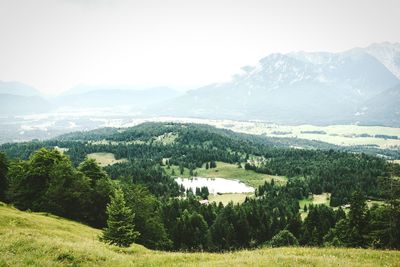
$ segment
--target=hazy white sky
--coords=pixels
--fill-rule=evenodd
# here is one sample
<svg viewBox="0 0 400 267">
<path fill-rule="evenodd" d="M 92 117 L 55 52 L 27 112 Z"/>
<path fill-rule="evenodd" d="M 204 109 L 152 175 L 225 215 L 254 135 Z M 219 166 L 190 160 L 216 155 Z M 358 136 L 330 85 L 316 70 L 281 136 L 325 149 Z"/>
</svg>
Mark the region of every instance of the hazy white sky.
<svg viewBox="0 0 400 267">
<path fill-rule="evenodd" d="M 371 43 L 385 41 L 400 42 L 400 0 L 275 0 L 142 0 L 0 0 L 0 80 L 15 80 L 32 85 L 47 93 L 57 93 L 79 84 L 126 84 L 152 86 L 164 85 L 181 88 L 192 88 L 214 82 L 227 80 L 244 65 L 254 64 L 261 58 L 273 52 L 308 51 L 341 51 L 357 46 L 366 46 Z"/>
</svg>

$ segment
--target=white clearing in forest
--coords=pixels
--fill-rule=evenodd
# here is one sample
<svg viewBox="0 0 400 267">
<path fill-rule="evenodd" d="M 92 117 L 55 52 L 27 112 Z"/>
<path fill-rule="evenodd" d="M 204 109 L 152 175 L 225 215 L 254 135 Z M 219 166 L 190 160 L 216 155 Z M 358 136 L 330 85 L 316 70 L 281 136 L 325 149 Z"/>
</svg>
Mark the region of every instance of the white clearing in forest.
<svg viewBox="0 0 400 267">
<path fill-rule="evenodd" d="M 89 158 L 95 159 L 98 164 L 103 167 L 119 163 L 122 163 L 127 162 L 127 159 L 116 159 L 114 154 L 112 153 L 99 152 L 97 153 L 92 153 L 87 155 L 88 159 Z"/>
</svg>

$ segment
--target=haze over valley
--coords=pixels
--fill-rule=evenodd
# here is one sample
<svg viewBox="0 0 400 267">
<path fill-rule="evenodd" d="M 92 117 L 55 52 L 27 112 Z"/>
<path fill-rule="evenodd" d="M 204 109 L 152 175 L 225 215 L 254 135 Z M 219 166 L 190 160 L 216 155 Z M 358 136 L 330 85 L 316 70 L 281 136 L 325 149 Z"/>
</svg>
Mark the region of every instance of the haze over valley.
<svg viewBox="0 0 400 267">
<path fill-rule="evenodd" d="M 165 87 L 143 88 L 136 86 L 112 86 L 81 85 L 56 96 L 43 95 L 39 90 L 19 82 L 0 82 L 0 112 L 3 131 L 1 142 L 49 138 L 69 131 L 93 129 L 99 127 L 132 125 L 131 121 L 161 117 L 178 118 L 189 118 L 211 120 L 230 120 L 239 121 L 248 120 L 285 125 L 296 125 L 309 124 L 323 126 L 341 124 L 396 127 L 400 127 L 400 79 L 400 43 L 379 43 L 363 48 L 356 48 L 340 53 L 316 52 L 311 53 L 299 52 L 284 54 L 272 54 L 261 59 L 256 66 L 244 66 L 239 74 L 233 76 L 230 82 L 213 84 L 196 89 L 184 91 Z"/>
</svg>

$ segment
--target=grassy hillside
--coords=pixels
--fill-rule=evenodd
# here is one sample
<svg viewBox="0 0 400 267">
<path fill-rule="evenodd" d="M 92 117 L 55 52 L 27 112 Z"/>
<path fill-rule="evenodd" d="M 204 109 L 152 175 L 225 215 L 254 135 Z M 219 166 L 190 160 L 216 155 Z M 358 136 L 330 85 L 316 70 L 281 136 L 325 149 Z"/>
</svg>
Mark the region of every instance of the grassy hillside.
<svg viewBox="0 0 400 267">
<path fill-rule="evenodd" d="M 0 203 L 0 266 L 24 266 L 28 265 L 39 266 L 261 266 L 394 266 L 400 266 L 400 251 L 387 251 L 352 249 L 311 248 L 267 248 L 250 251 L 243 251 L 223 254 L 209 253 L 173 253 L 152 251 L 138 245 L 134 245 L 126 249 L 109 246 L 98 241 L 99 231 L 81 224 L 50 215 L 41 213 L 22 212 Z"/>
</svg>

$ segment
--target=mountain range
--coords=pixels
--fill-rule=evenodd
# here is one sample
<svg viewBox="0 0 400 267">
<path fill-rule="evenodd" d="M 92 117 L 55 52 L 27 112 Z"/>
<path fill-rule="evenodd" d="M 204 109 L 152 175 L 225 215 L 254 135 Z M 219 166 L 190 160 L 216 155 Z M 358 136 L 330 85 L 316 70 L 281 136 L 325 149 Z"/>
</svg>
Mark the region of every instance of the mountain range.
<svg viewBox="0 0 400 267">
<path fill-rule="evenodd" d="M 70 92 L 52 99 L 52 102 L 59 107 L 82 108 L 110 107 L 121 106 L 125 106 L 131 108 L 133 112 L 151 105 L 154 105 L 167 100 L 177 97 L 180 93 L 170 88 L 164 87 L 157 87 L 141 90 L 111 88 L 102 88 L 90 87 L 94 89 L 86 91 L 86 90 L 79 91 L 74 90 Z"/>
<path fill-rule="evenodd" d="M 17 82 L 4 82 L 0 81 L 0 115 L 10 116 L 11 115 L 22 115 L 35 113 L 52 112 L 58 110 L 96 108 L 103 108 L 124 107 L 134 112 L 137 112 L 151 105 L 155 105 L 178 96 L 182 93 L 167 87 L 157 87 L 145 89 L 135 89 L 130 87 L 108 86 L 80 86 L 72 89 L 60 95 L 50 97 L 42 95 L 31 87 Z"/>
<path fill-rule="evenodd" d="M 188 92 L 184 95 L 165 103 L 160 114 L 174 116 L 189 116 L 207 118 L 223 118 L 249 120 L 260 120 L 280 123 L 299 124 L 307 123 L 320 124 L 354 123 L 388 125 L 400 126 L 399 101 L 398 95 L 400 80 L 400 44 L 381 43 L 372 45 L 366 48 L 356 48 L 340 53 L 314 52 L 315 53 L 299 52 L 284 54 L 272 54 L 260 60 L 257 65 L 243 67 L 241 73 L 232 77 L 230 82 L 213 84 Z M 375 103 L 381 103 L 381 107 L 377 108 Z"/>
<path fill-rule="evenodd" d="M 152 88 L 145 90 L 132 90 L 132 88 L 113 86 L 104 87 L 94 86 L 80 86 L 58 97 L 44 98 L 35 88 L 16 82 L 0 82 L 0 115 L 49 111 L 64 107 L 73 108 L 81 108 L 127 106 L 133 111 L 152 116 L 167 116 L 196 117 L 214 119 L 259 120 L 288 124 L 302 124 L 306 123 L 322 125 L 344 123 L 356 123 L 370 125 L 400 126 L 400 43 L 379 43 L 363 48 L 354 48 L 340 53 L 320 52 L 294 52 L 286 54 L 272 54 L 263 58 L 255 66 L 245 66 L 227 82 L 211 84 L 197 89 L 188 91 L 184 94 L 168 88 Z"/>
</svg>

